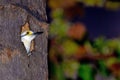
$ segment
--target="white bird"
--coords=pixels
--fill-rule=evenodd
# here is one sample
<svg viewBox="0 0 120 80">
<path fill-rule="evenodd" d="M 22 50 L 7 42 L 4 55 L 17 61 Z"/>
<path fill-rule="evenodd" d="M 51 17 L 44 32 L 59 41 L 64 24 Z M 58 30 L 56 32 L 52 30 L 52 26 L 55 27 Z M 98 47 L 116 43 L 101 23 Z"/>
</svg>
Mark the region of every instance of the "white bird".
<svg viewBox="0 0 120 80">
<path fill-rule="evenodd" d="M 30 49 L 31 43 L 32 40 L 35 39 L 36 36 L 44 32 L 37 32 L 33 33 L 35 32 L 28 30 L 30 31 L 26 31 L 22 33 L 21 34 L 21 40 L 23 43 L 26 49 L 28 56 L 31 55 Z"/>
</svg>

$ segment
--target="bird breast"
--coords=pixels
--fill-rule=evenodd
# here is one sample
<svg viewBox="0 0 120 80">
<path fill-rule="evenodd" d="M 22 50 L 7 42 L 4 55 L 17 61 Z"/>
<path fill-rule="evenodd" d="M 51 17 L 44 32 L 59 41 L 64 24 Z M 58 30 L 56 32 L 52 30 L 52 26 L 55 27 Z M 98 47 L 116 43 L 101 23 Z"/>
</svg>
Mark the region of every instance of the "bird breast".
<svg viewBox="0 0 120 80">
<path fill-rule="evenodd" d="M 25 36 L 21 37 L 21 41 L 23 42 L 26 41 L 30 41 L 30 42 L 37 36 L 33 35 L 27 35 L 29 36 Z"/>
</svg>

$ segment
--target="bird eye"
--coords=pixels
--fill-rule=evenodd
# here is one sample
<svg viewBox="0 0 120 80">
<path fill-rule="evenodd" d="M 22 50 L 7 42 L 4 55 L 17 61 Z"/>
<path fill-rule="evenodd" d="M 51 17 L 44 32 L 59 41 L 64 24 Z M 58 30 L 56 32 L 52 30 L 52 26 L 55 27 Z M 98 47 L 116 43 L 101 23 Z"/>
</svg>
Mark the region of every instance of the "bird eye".
<svg viewBox="0 0 120 80">
<path fill-rule="evenodd" d="M 29 34 L 29 32 L 25 33 L 28 34 Z"/>
</svg>

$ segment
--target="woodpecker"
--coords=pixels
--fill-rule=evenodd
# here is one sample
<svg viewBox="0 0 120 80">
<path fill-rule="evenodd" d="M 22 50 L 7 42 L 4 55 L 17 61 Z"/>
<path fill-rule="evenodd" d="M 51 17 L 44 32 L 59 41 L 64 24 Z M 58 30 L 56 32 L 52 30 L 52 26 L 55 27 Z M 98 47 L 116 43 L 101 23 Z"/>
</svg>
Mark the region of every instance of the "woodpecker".
<svg viewBox="0 0 120 80">
<path fill-rule="evenodd" d="M 31 42 L 34 38 L 35 39 L 36 36 L 43 33 L 44 32 L 34 32 L 30 30 L 29 31 L 25 31 L 21 33 L 21 40 L 23 43 L 27 52 L 28 56 L 32 55 L 31 54 L 30 50 Z"/>
</svg>

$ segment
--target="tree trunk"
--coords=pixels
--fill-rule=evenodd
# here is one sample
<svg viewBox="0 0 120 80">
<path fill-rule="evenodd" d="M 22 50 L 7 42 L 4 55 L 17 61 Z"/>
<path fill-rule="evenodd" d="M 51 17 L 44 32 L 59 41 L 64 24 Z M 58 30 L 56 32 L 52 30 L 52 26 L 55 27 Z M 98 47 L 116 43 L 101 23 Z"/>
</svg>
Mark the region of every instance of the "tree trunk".
<svg viewBox="0 0 120 80">
<path fill-rule="evenodd" d="M 48 80 L 47 54 L 47 30 L 48 28 L 46 22 L 45 22 L 47 18 L 46 17 L 46 9 L 45 11 L 46 5 L 46 0 L 0 0 L 0 80 Z M 29 57 L 27 56 L 25 48 L 22 43 L 20 38 L 21 28 L 26 22 L 28 22 L 31 30 L 35 32 L 38 31 L 44 31 L 44 33 L 40 35 L 35 38 L 35 49 L 36 50 L 32 51 L 32 55 Z"/>
</svg>

